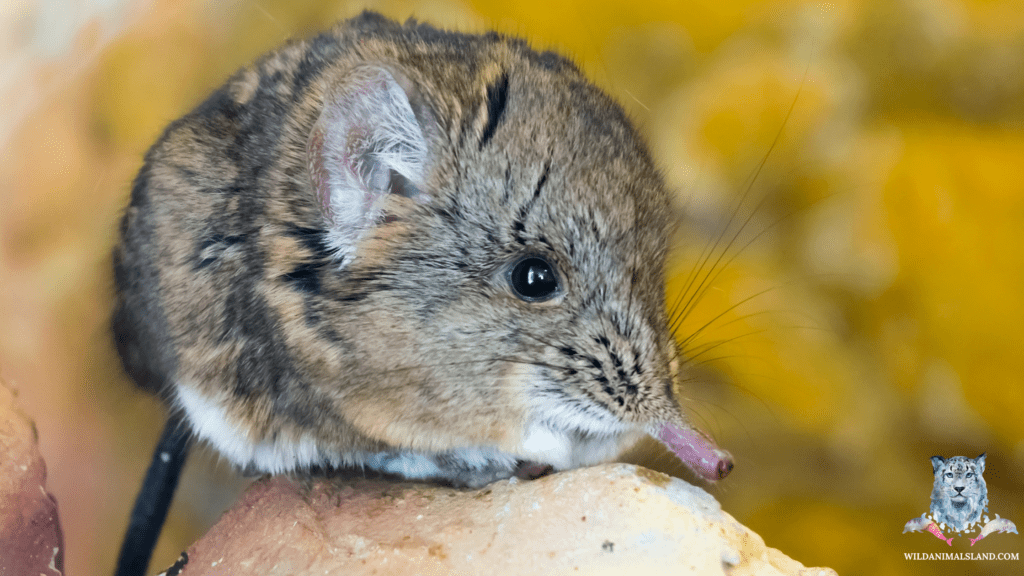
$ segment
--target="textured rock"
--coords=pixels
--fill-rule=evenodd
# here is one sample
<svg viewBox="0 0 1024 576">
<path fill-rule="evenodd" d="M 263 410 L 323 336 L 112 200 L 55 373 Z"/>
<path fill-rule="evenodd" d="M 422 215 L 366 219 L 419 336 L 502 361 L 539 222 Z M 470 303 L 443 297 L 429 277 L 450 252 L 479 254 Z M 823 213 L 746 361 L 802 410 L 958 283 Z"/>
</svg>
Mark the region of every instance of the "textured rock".
<svg viewBox="0 0 1024 576">
<path fill-rule="evenodd" d="M 278 477 L 258 481 L 203 539 L 193 545 L 171 571 L 186 576 L 211 575 L 396 574 L 629 574 L 835 575 L 831 569 L 807 568 L 765 544 L 761 538 L 721 510 L 716 500 L 703 490 L 676 479 L 635 466 L 614 464 L 551 475 L 534 481 L 502 481 L 474 491 L 364 479 L 299 481 Z"/>
<path fill-rule="evenodd" d="M 45 489 L 46 468 L 38 450 L 34 424 L 16 407 L 14 391 L 0 379 L 0 575 L 32 575 L 55 576 L 63 573 L 64 546 L 55 500 Z"/>
</svg>

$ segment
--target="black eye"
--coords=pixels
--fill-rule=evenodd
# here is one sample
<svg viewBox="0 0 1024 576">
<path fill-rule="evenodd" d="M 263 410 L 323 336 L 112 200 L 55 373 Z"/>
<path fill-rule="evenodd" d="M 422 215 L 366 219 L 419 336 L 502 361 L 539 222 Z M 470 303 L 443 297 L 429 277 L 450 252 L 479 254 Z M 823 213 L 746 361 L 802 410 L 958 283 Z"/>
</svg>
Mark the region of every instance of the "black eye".
<svg viewBox="0 0 1024 576">
<path fill-rule="evenodd" d="M 510 286 L 517 296 L 526 301 L 543 301 L 554 297 L 558 291 L 558 281 L 552 265 L 542 258 L 536 257 L 527 257 L 516 263 L 509 272 L 509 278 Z"/>
</svg>

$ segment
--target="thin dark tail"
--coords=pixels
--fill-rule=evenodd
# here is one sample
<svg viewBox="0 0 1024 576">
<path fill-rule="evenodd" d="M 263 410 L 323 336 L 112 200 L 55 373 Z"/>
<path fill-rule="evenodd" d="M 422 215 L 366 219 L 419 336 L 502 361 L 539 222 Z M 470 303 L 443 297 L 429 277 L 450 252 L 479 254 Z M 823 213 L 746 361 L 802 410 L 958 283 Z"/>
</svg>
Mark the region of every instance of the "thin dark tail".
<svg viewBox="0 0 1024 576">
<path fill-rule="evenodd" d="M 171 416 L 166 423 L 132 511 L 128 528 L 119 555 L 115 576 L 145 576 L 153 550 L 165 520 L 187 456 L 189 435 L 187 429 L 178 418 Z"/>
</svg>

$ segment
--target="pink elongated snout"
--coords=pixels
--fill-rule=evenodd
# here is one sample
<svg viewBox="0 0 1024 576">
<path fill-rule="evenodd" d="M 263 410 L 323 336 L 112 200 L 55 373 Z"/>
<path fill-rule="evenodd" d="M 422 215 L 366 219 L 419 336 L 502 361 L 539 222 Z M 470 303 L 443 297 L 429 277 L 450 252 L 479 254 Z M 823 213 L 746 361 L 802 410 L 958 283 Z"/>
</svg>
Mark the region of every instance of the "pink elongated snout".
<svg viewBox="0 0 1024 576">
<path fill-rule="evenodd" d="M 663 443 L 685 464 L 704 479 L 712 482 L 723 479 L 732 471 L 734 464 L 732 456 L 726 451 L 716 446 L 712 440 L 705 434 L 695 429 L 682 429 L 673 424 L 665 424 L 655 437 Z"/>
</svg>

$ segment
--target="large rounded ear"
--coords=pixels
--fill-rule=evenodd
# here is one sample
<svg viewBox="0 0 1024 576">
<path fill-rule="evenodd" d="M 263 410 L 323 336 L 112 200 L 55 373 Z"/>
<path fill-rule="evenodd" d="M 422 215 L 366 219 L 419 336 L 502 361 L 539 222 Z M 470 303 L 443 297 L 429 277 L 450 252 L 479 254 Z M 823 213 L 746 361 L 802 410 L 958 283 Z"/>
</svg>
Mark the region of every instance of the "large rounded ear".
<svg viewBox="0 0 1024 576">
<path fill-rule="evenodd" d="M 328 231 L 328 242 L 343 261 L 348 261 L 360 241 L 383 218 L 383 206 L 389 194 L 398 194 L 423 202 L 428 201 L 423 185 L 429 157 L 427 134 L 433 132 L 432 117 L 425 106 L 417 104 L 418 115 L 410 99 L 413 88 L 406 78 L 383 67 L 369 65 L 355 68 L 327 93 L 322 112 L 307 140 L 307 165 L 311 182 Z"/>
<path fill-rule="evenodd" d="M 978 473 L 981 474 L 984 472 L 985 466 L 985 461 L 987 453 L 984 453 L 974 459 L 978 470 Z"/>
<path fill-rule="evenodd" d="M 933 474 L 939 470 L 945 463 L 945 458 L 938 456 L 932 456 L 931 461 L 933 465 Z"/>
</svg>

